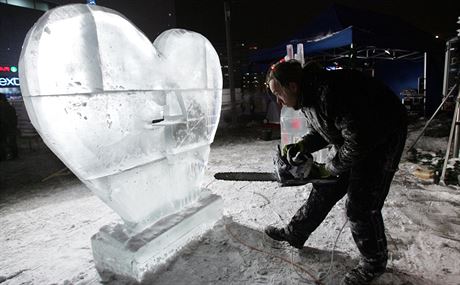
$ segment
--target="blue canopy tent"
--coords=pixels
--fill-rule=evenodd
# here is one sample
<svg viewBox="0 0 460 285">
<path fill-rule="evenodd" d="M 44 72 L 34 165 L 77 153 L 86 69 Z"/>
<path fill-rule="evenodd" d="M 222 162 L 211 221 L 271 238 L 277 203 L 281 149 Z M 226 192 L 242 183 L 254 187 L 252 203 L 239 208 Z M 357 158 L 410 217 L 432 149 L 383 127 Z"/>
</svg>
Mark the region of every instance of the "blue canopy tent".
<svg viewBox="0 0 460 285">
<path fill-rule="evenodd" d="M 375 72 L 375 76 L 384 80 L 398 95 L 402 88 L 418 88 L 419 77 L 425 80 L 426 113 L 430 114 L 434 111 L 441 100 L 442 94 L 442 67 L 443 45 L 435 40 L 433 36 L 419 30 L 398 18 L 364 10 L 335 4 L 317 17 L 288 40 L 272 48 L 264 49 L 255 52 L 250 55 L 250 61 L 258 64 L 265 69 L 272 63 L 286 55 L 286 45 L 302 43 L 304 47 L 304 54 L 311 59 L 318 59 L 324 62 L 331 62 L 339 60 L 346 60 L 350 63 L 360 61 L 372 62 Z"/>
<path fill-rule="evenodd" d="M 353 43 L 352 39 L 353 35 L 353 27 L 349 27 L 342 30 L 320 38 L 311 40 L 303 39 L 305 40 L 294 39 L 282 44 L 272 48 L 262 50 L 255 53 L 251 55 L 250 60 L 254 62 L 270 62 L 277 59 L 283 58 L 286 54 L 286 45 L 291 44 L 295 45 L 301 42 L 304 46 L 304 54 L 311 54 L 326 50 L 328 50 L 345 46 L 348 46 Z"/>
</svg>

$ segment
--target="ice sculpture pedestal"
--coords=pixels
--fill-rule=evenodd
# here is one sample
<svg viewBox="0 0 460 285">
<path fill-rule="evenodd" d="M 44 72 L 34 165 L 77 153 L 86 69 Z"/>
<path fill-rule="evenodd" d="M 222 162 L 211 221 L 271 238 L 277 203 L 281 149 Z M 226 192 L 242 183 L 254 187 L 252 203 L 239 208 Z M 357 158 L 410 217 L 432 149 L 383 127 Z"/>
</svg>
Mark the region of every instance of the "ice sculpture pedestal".
<svg viewBox="0 0 460 285">
<path fill-rule="evenodd" d="M 148 274 L 152 274 L 163 265 L 190 241 L 201 235 L 212 227 L 221 218 L 223 202 L 221 197 L 204 190 L 201 198 L 184 209 L 161 219 L 139 233 L 131 235 L 124 224 L 113 224 L 104 226 L 91 239 L 94 258 L 96 267 L 103 280 L 121 279 L 142 282 Z"/>
</svg>

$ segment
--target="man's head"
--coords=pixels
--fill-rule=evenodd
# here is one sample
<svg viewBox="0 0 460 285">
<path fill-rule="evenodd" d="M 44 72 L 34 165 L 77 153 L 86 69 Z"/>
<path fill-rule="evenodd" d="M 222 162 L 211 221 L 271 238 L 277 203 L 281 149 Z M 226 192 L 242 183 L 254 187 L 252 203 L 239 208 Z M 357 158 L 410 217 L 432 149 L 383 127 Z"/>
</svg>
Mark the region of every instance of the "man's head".
<svg viewBox="0 0 460 285">
<path fill-rule="evenodd" d="M 266 80 L 266 84 L 270 91 L 277 97 L 277 102 L 289 107 L 296 109 L 298 109 L 299 103 L 300 88 L 302 73 L 302 69 L 301 65 L 298 61 L 294 60 L 289 60 L 291 61 L 277 63 L 271 67 L 267 74 Z"/>
</svg>

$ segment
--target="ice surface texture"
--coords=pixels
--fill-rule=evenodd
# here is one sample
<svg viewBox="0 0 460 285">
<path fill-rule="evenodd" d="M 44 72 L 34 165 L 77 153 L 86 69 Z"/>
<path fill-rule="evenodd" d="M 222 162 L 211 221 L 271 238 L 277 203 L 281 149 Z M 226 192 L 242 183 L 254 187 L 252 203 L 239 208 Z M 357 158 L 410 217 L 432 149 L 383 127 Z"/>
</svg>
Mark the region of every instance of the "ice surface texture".
<svg viewBox="0 0 460 285">
<path fill-rule="evenodd" d="M 128 225 L 138 227 L 181 209 L 191 202 L 197 199 L 203 174 L 220 115 L 222 87 L 222 75 L 218 55 L 208 40 L 198 33 L 176 29 L 165 31 L 152 44 L 144 34 L 119 13 L 103 7 L 80 4 L 59 7 L 49 11 L 41 17 L 28 33 L 24 43 L 19 65 L 21 88 L 28 113 L 34 126 L 50 149 L 97 195 L 124 219 Z"/>
</svg>

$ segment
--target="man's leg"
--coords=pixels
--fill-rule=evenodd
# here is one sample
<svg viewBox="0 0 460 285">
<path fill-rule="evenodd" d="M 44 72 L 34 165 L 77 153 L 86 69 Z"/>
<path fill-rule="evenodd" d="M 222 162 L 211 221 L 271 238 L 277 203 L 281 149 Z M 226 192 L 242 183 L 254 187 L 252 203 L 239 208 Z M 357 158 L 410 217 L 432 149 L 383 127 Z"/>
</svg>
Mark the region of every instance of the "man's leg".
<svg viewBox="0 0 460 285">
<path fill-rule="evenodd" d="M 336 183 L 326 184 L 314 184 L 308 199 L 297 211 L 287 226 L 283 228 L 278 228 L 269 226 L 265 230 L 266 234 L 275 240 L 286 241 L 292 246 L 300 249 L 313 231 L 321 224 L 331 209 L 347 192 L 348 180 L 348 175 L 342 174 Z"/>
<path fill-rule="evenodd" d="M 375 150 L 368 158 L 352 168 L 350 175 L 350 181 L 347 195 L 348 195 L 346 207 L 352 235 L 362 256 L 360 264 L 345 276 L 344 284 L 367 284 L 385 271 L 388 257 L 387 244 L 383 219 L 381 211 L 390 188 L 392 180 L 397 169 L 405 143 L 406 135 L 406 131 L 404 127 L 403 129 L 389 140 L 387 144 L 383 145 Z"/>
<path fill-rule="evenodd" d="M 362 256 L 360 264 L 347 275 L 345 284 L 366 284 L 376 277 L 380 275 L 385 271 L 388 257 L 387 244 L 383 219 L 381 212 L 384 202 L 389 190 L 394 174 L 392 171 L 382 171 L 378 179 L 367 179 L 365 178 L 358 180 L 351 179 L 346 208 L 352 234 L 354 240 Z"/>
</svg>

